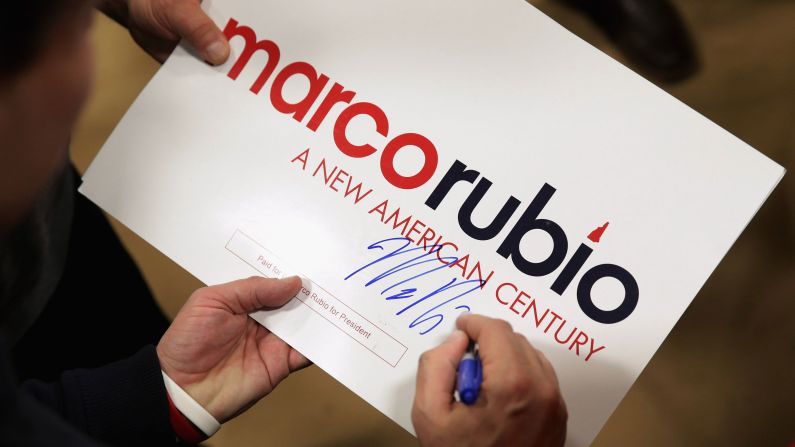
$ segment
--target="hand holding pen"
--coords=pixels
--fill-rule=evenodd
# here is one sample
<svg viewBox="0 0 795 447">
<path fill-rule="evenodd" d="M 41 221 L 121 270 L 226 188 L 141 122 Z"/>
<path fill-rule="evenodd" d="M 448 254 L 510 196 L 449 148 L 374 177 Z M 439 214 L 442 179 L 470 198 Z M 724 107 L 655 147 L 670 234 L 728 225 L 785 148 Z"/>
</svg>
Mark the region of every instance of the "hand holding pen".
<svg viewBox="0 0 795 447">
<path fill-rule="evenodd" d="M 565 441 L 567 413 L 554 370 L 542 353 L 531 346 L 524 336 L 515 333 L 507 322 L 478 315 L 465 315 L 458 319 L 456 331 L 441 345 L 423 354 L 420 360 L 412 419 L 421 445 L 425 447 L 448 446 L 562 446 Z M 467 359 L 479 359 L 482 366 L 482 382 L 474 398 L 470 392 L 462 393 L 471 387 L 463 382 L 459 384 L 458 394 L 462 401 L 473 401 L 470 405 L 453 399 L 459 368 L 469 347 L 470 353 Z M 464 373 L 467 378 L 477 378 L 477 372 Z M 478 343 L 475 353 L 473 343 Z"/>
</svg>

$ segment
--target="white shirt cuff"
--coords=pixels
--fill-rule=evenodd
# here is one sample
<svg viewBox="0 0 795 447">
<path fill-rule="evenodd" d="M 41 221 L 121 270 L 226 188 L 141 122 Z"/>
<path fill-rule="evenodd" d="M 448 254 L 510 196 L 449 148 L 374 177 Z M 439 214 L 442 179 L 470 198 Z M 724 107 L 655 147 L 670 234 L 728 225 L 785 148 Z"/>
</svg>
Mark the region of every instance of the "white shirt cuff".
<svg viewBox="0 0 795 447">
<path fill-rule="evenodd" d="M 200 430 L 209 437 L 216 433 L 220 429 L 221 425 L 210 413 L 197 402 L 184 390 L 162 371 L 165 387 L 175 407 Z"/>
</svg>

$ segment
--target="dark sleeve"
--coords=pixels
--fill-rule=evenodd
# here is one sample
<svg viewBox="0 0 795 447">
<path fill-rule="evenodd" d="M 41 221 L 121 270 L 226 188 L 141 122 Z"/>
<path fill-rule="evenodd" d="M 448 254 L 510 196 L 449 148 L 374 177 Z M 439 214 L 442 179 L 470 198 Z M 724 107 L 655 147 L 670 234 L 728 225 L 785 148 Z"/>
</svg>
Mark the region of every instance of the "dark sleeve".
<svg viewBox="0 0 795 447">
<path fill-rule="evenodd" d="M 41 414 L 49 411 L 55 413 L 70 426 L 91 437 L 112 445 L 124 446 L 129 445 L 174 446 L 176 439 L 169 422 L 168 403 L 158 360 L 153 346 L 148 346 L 129 358 L 100 368 L 72 370 L 64 373 L 58 381 L 51 383 L 36 381 L 27 381 L 19 389 L 19 403 L 28 409 L 27 423 L 35 427 L 43 420 Z M 85 445 L 80 443 L 68 444 L 56 439 L 55 443 L 39 445 Z M 53 428 L 46 424 L 41 430 Z"/>
</svg>

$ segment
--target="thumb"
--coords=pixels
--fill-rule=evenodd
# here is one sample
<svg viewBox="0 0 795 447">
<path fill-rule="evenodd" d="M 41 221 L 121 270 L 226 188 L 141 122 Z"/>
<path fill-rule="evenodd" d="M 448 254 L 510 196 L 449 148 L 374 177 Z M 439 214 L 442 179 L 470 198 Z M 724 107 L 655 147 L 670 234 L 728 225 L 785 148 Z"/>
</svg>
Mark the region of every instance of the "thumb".
<svg viewBox="0 0 795 447">
<path fill-rule="evenodd" d="M 213 286 L 207 288 L 207 292 L 211 292 L 208 297 L 223 304 L 235 314 L 245 314 L 259 310 L 279 308 L 285 304 L 297 294 L 301 287 L 301 280 L 296 276 L 279 279 L 273 279 L 255 276 L 249 278 Z"/>
<path fill-rule="evenodd" d="M 415 407 L 428 414 L 443 414 L 449 412 L 452 402 L 458 365 L 466 349 L 469 339 L 463 331 L 456 330 L 439 346 L 424 353 L 420 359 L 417 381 L 417 387 L 415 399 Z"/>
<path fill-rule="evenodd" d="M 227 39 L 219 28 L 205 13 L 197 1 L 180 1 L 175 3 L 168 18 L 171 29 L 177 33 L 180 37 L 186 39 L 200 54 L 206 61 L 214 65 L 222 64 L 229 58 L 230 49 Z"/>
</svg>

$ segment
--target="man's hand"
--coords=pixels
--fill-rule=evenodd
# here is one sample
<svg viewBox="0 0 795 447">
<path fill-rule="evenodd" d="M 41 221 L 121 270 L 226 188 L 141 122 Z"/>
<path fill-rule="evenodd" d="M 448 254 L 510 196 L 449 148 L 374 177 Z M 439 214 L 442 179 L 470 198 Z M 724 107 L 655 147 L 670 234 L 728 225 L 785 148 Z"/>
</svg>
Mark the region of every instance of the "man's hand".
<svg viewBox="0 0 795 447">
<path fill-rule="evenodd" d="M 162 370 L 220 422 L 226 421 L 241 413 L 269 393 L 289 374 L 310 364 L 306 358 L 248 316 L 248 312 L 281 307 L 299 292 L 301 283 L 297 276 L 280 280 L 252 277 L 247 279 L 201 289 L 192 294 L 158 344 L 157 351 Z"/>
<path fill-rule="evenodd" d="M 199 54 L 206 61 L 214 65 L 222 64 L 228 59 L 230 51 L 229 45 L 222 32 L 200 7 L 200 0 L 101 0 L 98 6 L 103 12 L 127 28 L 134 39 L 142 48 L 160 62 L 164 62 L 176 46 L 180 39 L 184 38 Z"/>
<path fill-rule="evenodd" d="M 476 315 L 460 317 L 457 323 L 458 329 L 443 344 L 423 354 L 420 360 L 416 394 L 412 414 L 412 420 L 421 445 L 425 447 L 458 446 L 484 447 L 499 446 L 561 446 L 565 443 L 567 413 L 553 368 L 541 352 L 533 348 L 522 335 L 515 334 L 507 322 Z M 477 402 L 472 407 L 456 402 L 452 398 L 455 385 L 457 367 L 468 343 L 468 337 L 478 342 L 483 368 L 483 382 Z"/>
</svg>

